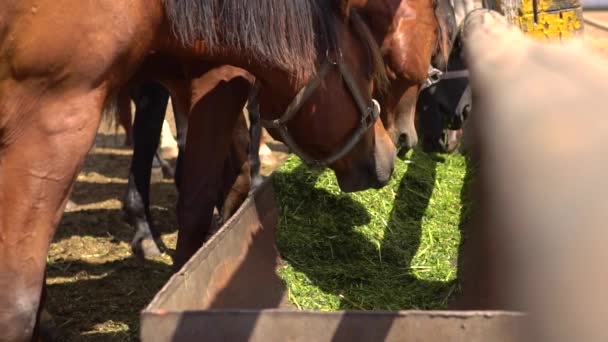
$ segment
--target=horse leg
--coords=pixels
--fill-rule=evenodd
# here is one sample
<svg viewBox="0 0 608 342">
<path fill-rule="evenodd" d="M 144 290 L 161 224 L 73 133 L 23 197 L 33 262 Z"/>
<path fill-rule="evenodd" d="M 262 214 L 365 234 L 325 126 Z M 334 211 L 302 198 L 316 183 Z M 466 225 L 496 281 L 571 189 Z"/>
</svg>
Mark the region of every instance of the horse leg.
<svg viewBox="0 0 608 342">
<path fill-rule="evenodd" d="M 250 190 L 252 191 L 262 183 L 262 178 L 260 172 L 261 163 L 260 156 L 260 146 L 263 146 L 263 141 L 262 128 L 258 111 L 248 111 L 250 125 L 249 132 L 250 130 L 249 157 L 250 177 L 251 183 Z"/>
<path fill-rule="evenodd" d="M 160 84 L 154 82 L 142 85 L 135 94 L 136 110 L 135 120 L 133 128 L 134 149 L 126 195 L 123 200 L 123 208 L 126 218 L 135 228 L 136 232 L 132 241 L 131 246 L 135 255 L 143 257 L 154 256 L 161 253 L 160 233 L 153 224 L 152 218 L 149 207 L 149 198 L 151 171 L 154 156 L 157 150 L 160 139 L 160 134 L 169 97 L 168 91 Z"/>
<path fill-rule="evenodd" d="M 47 274 L 45 272 L 41 294 L 40 306 L 37 315 L 37 323 L 34 331 L 32 341 L 55 341 L 57 333 L 57 327 L 53 317 L 44 307 L 48 293 L 47 294 L 46 278 Z"/>
<path fill-rule="evenodd" d="M 396 118 L 395 123 L 397 127 L 401 127 L 402 132 L 399 137 L 398 143 L 401 148 L 398 152 L 399 158 L 404 158 L 406 153 L 417 146 L 418 142 L 418 135 L 415 123 L 416 119 L 416 107 L 420 86 L 417 84 L 411 84 L 406 89 L 401 96 L 396 107 Z"/>
<path fill-rule="evenodd" d="M 184 166 L 181 172 L 181 184 L 177 208 L 178 216 L 179 230 L 176 253 L 174 261 L 174 269 L 178 270 L 202 245 L 206 237 L 212 222 L 213 210 L 216 204 L 218 188 L 222 180 L 223 167 L 229 151 L 233 130 L 245 103 L 250 89 L 250 82 L 244 78 L 238 77 L 226 82 L 220 82 L 215 88 L 200 99 L 192 109 L 188 123 L 187 141 L 184 159 Z M 221 114 L 217 112 L 218 108 L 222 110 Z"/>
<path fill-rule="evenodd" d="M 230 153 L 226 161 L 223 182 L 223 186 L 218 195 L 218 206 L 220 209 L 220 226 L 224 223 L 235 213 L 246 198 L 250 190 L 251 184 L 251 175 L 253 173 L 250 169 L 250 152 L 255 150 L 250 148 L 249 133 L 244 116 L 242 114 L 233 133 L 230 149 Z"/>
<path fill-rule="evenodd" d="M 157 149 L 154 155 L 153 159 L 152 168 L 161 168 L 163 176 L 163 178 L 173 178 L 175 177 L 173 168 L 167 160 L 165 160 L 161 154 L 160 149 Z"/>
<path fill-rule="evenodd" d="M 185 151 L 186 142 L 188 126 L 188 119 L 186 115 L 182 113 L 182 111 L 178 109 L 174 102 L 172 101 L 173 110 L 177 133 L 178 155 L 174 175 L 175 184 L 179 192 L 180 185 L 181 171 L 183 168 L 183 159 Z"/>
<path fill-rule="evenodd" d="M 106 95 L 98 92 L 74 94 L 70 97 L 58 96 L 58 100 L 34 99 L 27 95 L 31 92 L 17 85 L 13 86 L 10 98 L 0 96 L 0 117 L 4 118 L 0 124 L 0 341 L 28 341 L 33 334 L 41 298 L 48 249 L 58 223 L 62 215 L 75 179 L 87 153 L 92 146 L 100 120 L 101 108 Z M 23 103 L 28 104 L 24 112 Z"/>
</svg>

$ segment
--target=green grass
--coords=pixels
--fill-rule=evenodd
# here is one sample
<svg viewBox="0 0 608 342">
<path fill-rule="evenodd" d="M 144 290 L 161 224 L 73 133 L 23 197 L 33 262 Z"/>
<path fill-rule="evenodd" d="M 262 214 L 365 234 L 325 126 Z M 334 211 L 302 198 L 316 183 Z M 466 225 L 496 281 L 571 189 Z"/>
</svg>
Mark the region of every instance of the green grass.
<svg viewBox="0 0 608 342">
<path fill-rule="evenodd" d="M 466 162 L 463 156 L 431 155 L 418 151 L 412 151 L 409 164 L 399 161 L 392 180 L 385 188 L 350 194 L 341 193 L 332 171 L 311 172 L 295 157 L 291 157 L 277 172 L 275 182 L 281 214 L 277 239 L 278 247 L 285 264 L 279 269 L 279 274 L 287 283 L 290 300 L 297 308 L 327 311 L 345 309 L 376 310 L 420 309 L 444 309 L 459 289 L 455 281 L 458 249 L 461 241 L 459 228 L 467 218 L 469 205 L 462 190 L 466 173 Z"/>
</svg>

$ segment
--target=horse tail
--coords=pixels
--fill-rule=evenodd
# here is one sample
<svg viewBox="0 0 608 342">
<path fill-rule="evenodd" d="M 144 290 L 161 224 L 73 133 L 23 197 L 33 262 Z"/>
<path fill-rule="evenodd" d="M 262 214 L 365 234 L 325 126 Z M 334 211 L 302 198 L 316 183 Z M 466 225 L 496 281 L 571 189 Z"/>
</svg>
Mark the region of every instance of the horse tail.
<svg viewBox="0 0 608 342">
<path fill-rule="evenodd" d="M 102 122 L 108 127 L 114 127 L 114 136 L 118 135 L 120 126 L 123 126 L 126 134 L 130 134 L 129 130 L 131 129 L 132 118 L 131 105 L 131 94 L 127 87 L 126 87 L 121 90 L 108 95 L 104 104 L 102 112 Z M 126 140 L 130 142 L 130 139 Z"/>
<path fill-rule="evenodd" d="M 111 125 L 113 126 L 117 126 L 119 121 L 118 118 L 119 113 L 118 108 L 118 94 L 114 93 L 107 96 L 106 100 L 102 109 L 102 123 L 106 123 L 109 127 Z"/>
</svg>

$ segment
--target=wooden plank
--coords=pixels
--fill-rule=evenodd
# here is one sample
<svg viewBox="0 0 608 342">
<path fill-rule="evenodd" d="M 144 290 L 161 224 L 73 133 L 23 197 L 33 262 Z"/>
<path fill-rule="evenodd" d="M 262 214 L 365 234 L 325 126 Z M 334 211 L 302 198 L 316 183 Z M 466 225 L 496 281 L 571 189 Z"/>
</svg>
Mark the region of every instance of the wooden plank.
<svg viewBox="0 0 608 342">
<path fill-rule="evenodd" d="M 509 26 L 505 18 L 494 12 L 476 11 L 466 19 L 464 29 L 466 53 L 474 102 L 470 124 L 475 158 L 480 165 L 475 182 L 477 205 L 467 237 L 467 250 L 476 251 L 467 265 L 470 283 L 463 287 L 464 295 L 481 306 L 496 306 L 528 312 L 530 318 L 526 320 L 524 340 L 533 341 L 601 341 L 606 339 L 605 327 L 608 299 L 605 286 L 608 282 L 608 273 L 601 268 L 608 255 L 605 245 L 608 235 L 605 225 L 608 207 L 604 192 L 608 187 L 608 146 L 605 142 L 608 129 L 604 100 L 608 90 L 608 68 L 603 61 L 579 47 L 537 43 Z"/>
<path fill-rule="evenodd" d="M 140 339 L 145 342 L 176 341 L 329 341 L 337 342 L 365 341 L 467 341 L 515 341 L 524 316 L 520 313 L 496 311 L 408 311 L 386 312 L 352 311 L 326 312 L 301 311 L 293 310 L 286 304 L 285 287 L 276 274 L 276 269 L 279 265 L 274 236 L 278 215 L 270 178 L 249 198 L 226 225 L 204 246 L 193 257 L 165 286 L 141 314 L 140 321 Z"/>
<path fill-rule="evenodd" d="M 523 319 L 523 314 L 504 312 L 481 312 L 421 311 L 375 312 L 352 311 L 346 312 L 323 312 L 272 310 L 248 311 L 244 310 L 236 311 L 220 311 L 188 312 L 175 312 L 162 315 L 148 312 L 143 315 L 141 340 L 145 342 L 154 342 L 177 341 L 183 342 L 196 341 L 247 341 L 256 342 L 279 341 L 306 342 L 354 342 L 400 341 L 441 342 L 447 341 L 456 342 L 512 342 L 519 341 L 518 336 Z"/>
<path fill-rule="evenodd" d="M 246 200 L 241 207 L 232 217 L 168 282 L 155 297 L 145 311 L 196 310 L 220 308 L 275 308 L 284 305 L 286 301 L 284 297 L 286 292 L 284 284 L 275 272 L 279 262 L 278 255 L 275 244 L 275 231 L 278 219 L 278 214 L 271 176 L 251 195 Z"/>
</svg>

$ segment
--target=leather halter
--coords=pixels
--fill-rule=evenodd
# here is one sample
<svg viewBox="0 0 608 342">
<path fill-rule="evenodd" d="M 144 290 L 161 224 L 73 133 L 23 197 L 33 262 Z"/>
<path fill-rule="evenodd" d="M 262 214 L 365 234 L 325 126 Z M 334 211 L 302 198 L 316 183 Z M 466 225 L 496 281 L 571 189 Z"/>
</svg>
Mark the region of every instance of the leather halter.
<svg viewBox="0 0 608 342">
<path fill-rule="evenodd" d="M 454 79 L 469 78 L 469 73 L 467 69 L 451 71 L 444 72 L 429 65 L 426 82 L 421 86 L 420 90 L 427 88 L 434 85 L 443 80 Z"/>
<path fill-rule="evenodd" d="M 456 70 L 452 70 L 443 72 L 429 65 L 427 81 L 420 87 L 420 92 L 425 89 L 434 85 L 442 81 L 454 79 L 469 79 L 469 73 L 468 69 Z M 455 130 L 460 129 L 466 118 L 464 114 L 466 107 L 470 107 L 472 102 L 470 85 L 468 83 L 467 86 L 461 95 L 452 117 L 448 117 L 448 129 Z M 454 118 L 458 118 L 457 124 L 454 124 Z"/>
<path fill-rule="evenodd" d="M 321 66 L 316 75 L 299 91 L 285 111 L 279 118 L 272 120 L 260 119 L 262 126 L 268 129 L 277 129 L 283 141 L 291 151 L 299 157 L 310 167 L 325 167 L 337 161 L 342 158 L 350 152 L 369 128 L 373 125 L 378 118 L 380 113 L 380 106 L 377 101 L 372 99 L 372 103 L 369 107 L 365 102 L 350 71 L 347 66 L 343 61 L 342 53 L 338 49 L 338 58 L 335 62 L 329 58 L 329 52 L 328 50 L 326 60 Z M 311 96 L 321 83 L 328 73 L 333 67 L 337 67 L 346 84 L 361 115 L 359 126 L 357 128 L 346 142 L 338 151 L 323 159 L 316 159 L 312 157 L 301 148 L 292 137 L 286 124 L 293 119 L 304 104 Z M 257 96 L 260 86 L 259 81 L 256 80 L 249 99 L 248 110 L 255 115 L 260 116 L 259 105 L 257 101 Z"/>
</svg>

